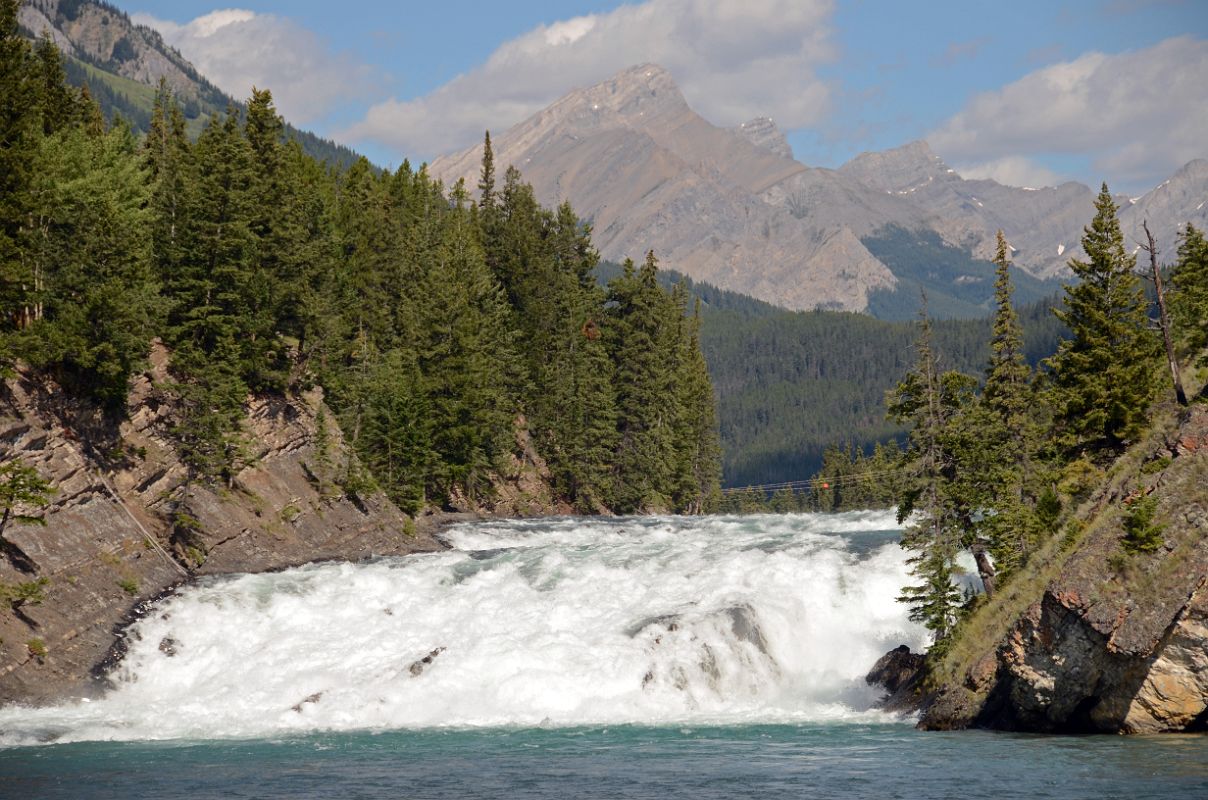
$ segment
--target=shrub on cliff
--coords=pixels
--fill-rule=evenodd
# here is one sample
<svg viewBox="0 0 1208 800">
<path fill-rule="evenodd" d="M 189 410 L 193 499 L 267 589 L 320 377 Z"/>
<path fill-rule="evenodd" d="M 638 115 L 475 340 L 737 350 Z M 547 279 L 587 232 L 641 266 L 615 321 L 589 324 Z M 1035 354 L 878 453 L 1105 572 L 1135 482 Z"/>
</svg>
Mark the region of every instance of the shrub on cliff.
<svg viewBox="0 0 1208 800">
<path fill-rule="evenodd" d="M 1153 520 L 1157 509 L 1157 497 L 1151 494 L 1134 502 L 1125 514 L 1123 525 L 1125 531 L 1124 548 L 1130 553 L 1154 552 L 1164 545 L 1163 533 L 1164 526 L 1154 524 Z"/>
</svg>

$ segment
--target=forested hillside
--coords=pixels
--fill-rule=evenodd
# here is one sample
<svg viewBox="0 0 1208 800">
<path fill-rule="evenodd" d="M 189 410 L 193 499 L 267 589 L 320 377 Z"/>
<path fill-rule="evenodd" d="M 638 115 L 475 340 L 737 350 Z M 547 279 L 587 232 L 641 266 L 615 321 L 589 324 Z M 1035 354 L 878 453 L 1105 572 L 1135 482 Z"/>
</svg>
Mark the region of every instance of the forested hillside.
<svg viewBox="0 0 1208 800">
<path fill-rule="evenodd" d="M 904 437 L 905 428 L 886 418 L 885 394 L 915 359 L 913 322 L 888 322 L 857 313 L 825 311 L 793 312 L 668 270 L 658 273 L 667 288 L 680 285 L 701 305 L 701 342 L 717 396 L 726 486 L 735 487 L 807 480 L 821 468 L 827 451 L 841 444 L 871 455 L 875 445 Z M 990 318 L 940 320 L 933 323 L 939 357 L 943 366 L 977 374 L 989 360 Z M 1055 352 L 1065 328 L 1052 312 L 1058 298 L 1050 297 L 1020 306 L 1019 315 L 1024 329 L 1023 346 L 1028 363 L 1034 365 Z M 596 271 L 603 280 L 621 273 L 621 266 L 603 261 Z M 921 296 L 909 299 L 917 310 Z"/>
<path fill-rule="evenodd" d="M 333 491 L 352 495 L 377 485 L 408 512 L 486 496 L 509 460 L 541 458 L 559 495 L 581 511 L 700 510 L 716 495 L 719 473 L 713 393 L 699 346 L 699 322 L 684 291 L 661 288 L 653 255 L 600 288 L 589 230 L 568 206 L 544 210 L 515 169 L 497 186 L 488 146 L 476 204 L 462 183 L 448 189 L 406 163 L 395 173 L 379 173 L 362 158 L 345 171 L 321 164 L 288 138 L 268 91 L 256 91 L 245 108 L 211 116 L 194 144 L 182 109 L 165 85 L 156 96 L 147 136 L 141 139 L 122 122 L 108 126 L 94 100 L 66 83 L 60 53 L 48 39 L 32 47 L 16 31 L 17 0 L 0 0 L 0 131 L 3 184 L 0 193 L 0 346 L 5 364 L 23 361 L 52 377 L 74 397 L 122 414 L 132 373 L 142 369 L 153 338 L 170 350 L 176 441 L 197 481 L 227 482 L 246 464 L 243 423 L 248 397 L 277 395 L 320 384 L 358 458 L 342 470 L 316 464 L 317 479 Z"/>
<path fill-rule="evenodd" d="M 196 139 L 213 113 L 222 113 L 233 104 L 243 110 L 242 104 L 214 86 L 156 32 L 148 27 L 135 25 L 124 11 L 103 0 L 27 0 L 28 25 L 19 23 L 20 33 L 32 42 L 49 32 L 56 41 L 70 43 L 71 51 L 62 58 L 68 84 L 87 89 L 109 124 L 119 115 L 139 135 L 149 131 L 156 94 L 155 75 L 172 76 L 169 82 L 179 102 L 190 137 Z M 347 168 L 360 157 L 351 149 L 285 123 L 286 138 L 298 141 L 305 153 L 325 162 Z M 155 65 L 140 70 L 138 65 Z"/>
</svg>

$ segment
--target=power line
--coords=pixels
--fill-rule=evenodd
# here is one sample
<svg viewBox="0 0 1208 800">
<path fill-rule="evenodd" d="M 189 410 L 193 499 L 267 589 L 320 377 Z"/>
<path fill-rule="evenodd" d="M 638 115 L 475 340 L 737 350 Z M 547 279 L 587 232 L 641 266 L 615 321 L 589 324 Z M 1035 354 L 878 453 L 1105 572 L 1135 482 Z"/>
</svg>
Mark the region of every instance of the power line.
<svg viewBox="0 0 1208 800">
<path fill-rule="evenodd" d="M 751 491 L 765 492 L 787 489 L 827 489 L 855 484 L 860 482 L 902 474 L 902 470 L 892 469 L 837 476 L 833 478 L 815 478 L 727 488 L 722 490 L 722 495 L 728 495 Z"/>
</svg>

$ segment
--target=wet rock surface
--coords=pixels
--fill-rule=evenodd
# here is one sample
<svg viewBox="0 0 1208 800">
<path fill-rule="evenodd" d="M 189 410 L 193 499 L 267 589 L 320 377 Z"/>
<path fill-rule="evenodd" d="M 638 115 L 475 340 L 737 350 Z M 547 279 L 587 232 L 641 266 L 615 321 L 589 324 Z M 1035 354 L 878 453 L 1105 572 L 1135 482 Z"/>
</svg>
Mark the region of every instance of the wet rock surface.
<svg viewBox="0 0 1208 800">
<path fill-rule="evenodd" d="M 887 693 L 881 704 L 884 709 L 891 711 L 903 711 L 914 710 L 919 704 L 919 694 L 925 674 L 925 657 L 921 654 L 912 653 L 907 645 L 901 645 L 882 656 L 872 667 L 865 679 L 868 684 L 883 687 Z"/>
</svg>

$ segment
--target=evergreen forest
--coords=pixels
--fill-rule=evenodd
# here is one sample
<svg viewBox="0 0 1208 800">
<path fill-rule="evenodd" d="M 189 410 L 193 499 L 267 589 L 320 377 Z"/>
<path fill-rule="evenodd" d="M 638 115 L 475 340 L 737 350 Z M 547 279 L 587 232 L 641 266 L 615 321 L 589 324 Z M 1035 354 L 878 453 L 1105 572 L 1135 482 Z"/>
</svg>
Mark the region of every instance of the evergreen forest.
<svg viewBox="0 0 1208 800">
<path fill-rule="evenodd" d="M 497 178 L 488 139 L 478 187 L 444 186 L 408 163 L 384 173 L 361 158 L 346 168 L 318 161 L 290 138 L 267 90 L 255 90 L 247 103 L 210 116 L 194 142 L 180 104 L 161 83 L 144 137 L 121 120 L 106 121 L 90 94 L 68 85 L 62 56 L 48 39 L 32 45 L 16 30 L 17 0 L 0 0 L 0 360 L 9 374 L 19 364 L 52 378 L 71 396 L 121 418 L 132 375 L 144 369 L 152 342 L 159 339 L 170 352 L 173 435 L 196 481 L 227 482 L 246 462 L 243 422 L 248 400 L 320 387 L 356 457 L 332 481 L 335 490 L 355 495 L 378 487 L 408 512 L 489 498 L 493 481 L 532 448 L 546 462 L 555 493 L 580 511 L 703 510 L 716 500 L 721 474 L 712 384 L 701 351 L 701 318 L 685 287 L 664 288 L 653 252 L 600 286 L 590 228 L 567 205 L 544 209 L 514 168 Z"/>
</svg>

